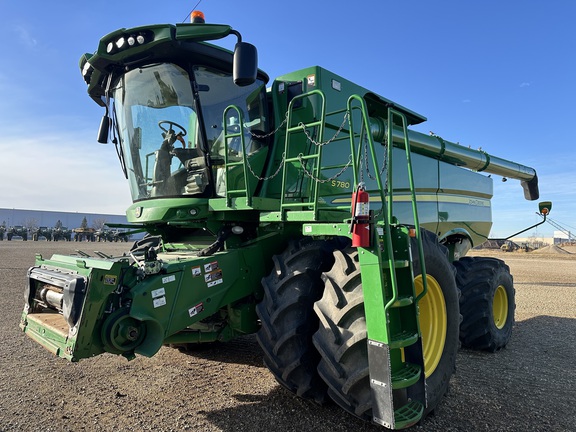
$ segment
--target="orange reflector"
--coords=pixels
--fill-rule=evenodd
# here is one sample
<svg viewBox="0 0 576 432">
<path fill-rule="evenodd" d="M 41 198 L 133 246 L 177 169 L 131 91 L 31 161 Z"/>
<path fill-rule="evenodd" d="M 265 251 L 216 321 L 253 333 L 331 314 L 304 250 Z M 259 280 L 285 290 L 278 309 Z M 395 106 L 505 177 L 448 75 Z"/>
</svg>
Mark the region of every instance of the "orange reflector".
<svg viewBox="0 0 576 432">
<path fill-rule="evenodd" d="M 414 228 L 410 228 L 409 231 L 409 237 L 415 238 L 416 236 L 416 230 Z"/>
<path fill-rule="evenodd" d="M 543 208 L 541 211 L 542 214 L 544 215 L 548 214 L 549 211 L 548 208 Z"/>
<path fill-rule="evenodd" d="M 191 23 L 205 23 L 205 17 L 202 11 L 193 11 L 191 15 Z"/>
</svg>

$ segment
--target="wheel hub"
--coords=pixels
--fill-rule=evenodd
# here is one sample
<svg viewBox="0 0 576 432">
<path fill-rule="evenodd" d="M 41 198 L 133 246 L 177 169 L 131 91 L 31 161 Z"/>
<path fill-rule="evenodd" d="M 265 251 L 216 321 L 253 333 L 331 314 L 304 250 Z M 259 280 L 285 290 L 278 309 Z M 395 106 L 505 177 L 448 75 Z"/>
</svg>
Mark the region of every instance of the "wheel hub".
<svg viewBox="0 0 576 432">
<path fill-rule="evenodd" d="M 496 289 L 494 294 L 493 305 L 493 317 L 495 326 L 499 329 L 502 329 L 505 325 L 507 321 L 508 313 L 508 297 L 504 285 L 499 285 Z"/>
<path fill-rule="evenodd" d="M 446 340 L 447 324 L 447 319 L 446 306 L 441 287 L 434 277 L 427 275 L 427 294 L 419 301 L 419 311 L 420 329 L 422 336 L 422 340 L 424 360 L 425 377 L 431 376 L 434 372 L 439 363 L 443 353 Z M 423 290 L 423 279 L 421 274 L 415 278 L 415 284 L 416 294 L 419 295 Z"/>
</svg>

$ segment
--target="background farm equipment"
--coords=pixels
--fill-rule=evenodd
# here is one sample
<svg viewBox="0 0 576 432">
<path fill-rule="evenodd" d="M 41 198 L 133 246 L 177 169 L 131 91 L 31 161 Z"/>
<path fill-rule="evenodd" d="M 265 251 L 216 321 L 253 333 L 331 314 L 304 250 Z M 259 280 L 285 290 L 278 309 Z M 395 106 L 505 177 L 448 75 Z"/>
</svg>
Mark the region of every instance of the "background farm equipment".
<svg viewBox="0 0 576 432">
<path fill-rule="evenodd" d="M 23 241 L 27 241 L 28 239 L 28 231 L 25 227 L 20 225 L 9 227 L 6 233 L 7 240 L 10 241 L 15 237 L 20 237 Z"/>
<path fill-rule="evenodd" d="M 52 228 L 44 227 L 37 227 L 32 233 L 32 240 L 34 241 L 38 241 L 40 237 L 44 237 L 47 241 L 52 241 L 53 237 L 53 232 Z"/>
</svg>

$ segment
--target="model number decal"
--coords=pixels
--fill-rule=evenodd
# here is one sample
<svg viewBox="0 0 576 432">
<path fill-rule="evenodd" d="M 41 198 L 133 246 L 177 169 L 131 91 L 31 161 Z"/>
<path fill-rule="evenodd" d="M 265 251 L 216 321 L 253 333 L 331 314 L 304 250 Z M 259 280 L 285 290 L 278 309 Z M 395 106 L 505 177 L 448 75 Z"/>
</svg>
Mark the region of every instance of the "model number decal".
<svg viewBox="0 0 576 432">
<path fill-rule="evenodd" d="M 348 181 L 346 181 L 332 180 L 331 185 L 333 187 L 341 188 L 346 189 L 350 188 L 350 182 Z"/>
</svg>

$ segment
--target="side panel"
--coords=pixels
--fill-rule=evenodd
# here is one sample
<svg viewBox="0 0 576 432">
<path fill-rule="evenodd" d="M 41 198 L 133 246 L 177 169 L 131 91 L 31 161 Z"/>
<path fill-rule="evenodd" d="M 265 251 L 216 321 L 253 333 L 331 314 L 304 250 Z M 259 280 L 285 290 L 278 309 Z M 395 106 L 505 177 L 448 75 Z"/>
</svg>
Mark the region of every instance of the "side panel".
<svg viewBox="0 0 576 432">
<path fill-rule="evenodd" d="M 455 228 L 465 228 L 471 236 L 473 246 L 481 244 L 488 236 L 492 225 L 491 204 L 491 199 L 493 195 L 493 183 L 492 178 L 442 162 L 440 162 L 440 188 L 438 196 L 438 207 L 439 225 L 437 234 L 442 237 Z"/>
</svg>

